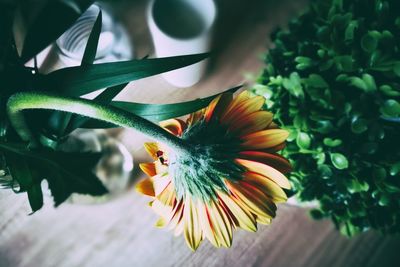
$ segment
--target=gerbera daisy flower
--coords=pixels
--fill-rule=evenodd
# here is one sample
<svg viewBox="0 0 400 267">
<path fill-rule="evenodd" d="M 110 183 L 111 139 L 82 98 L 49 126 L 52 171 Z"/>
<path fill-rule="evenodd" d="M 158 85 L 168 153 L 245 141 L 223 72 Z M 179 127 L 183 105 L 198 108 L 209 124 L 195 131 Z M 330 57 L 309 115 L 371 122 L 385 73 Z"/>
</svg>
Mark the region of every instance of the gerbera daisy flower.
<svg viewBox="0 0 400 267">
<path fill-rule="evenodd" d="M 162 217 L 155 225 L 162 227 L 168 226 L 175 231 L 176 236 L 184 233 L 187 244 L 192 250 L 196 250 L 202 240 L 206 238 L 216 247 L 231 247 L 234 228 L 240 228 L 253 232 L 257 231 L 257 223 L 269 224 L 276 213 L 276 203 L 285 202 L 287 197 L 283 189 L 290 189 L 290 185 L 283 173 L 290 171 L 290 163 L 276 152 L 284 147 L 288 132 L 279 128 L 272 121 L 272 113 L 261 109 L 266 99 L 260 96 L 252 97 L 245 91 L 234 98 L 231 93 L 222 94 L 214 100 L 204 109 L 189 115 L 187 121 L 173 119 L 162 122 L 161 126 L 171 133 L 181 138 L 190 148 L 189 152 L 175 151 L 160 143 L 146 143 L 145 147 L 155 162 L 141 164 L 140 167 L 149 177 L 137 184 L 138 191 L 153 198 L 150 204 L 153 210 Z"/>
</svg>

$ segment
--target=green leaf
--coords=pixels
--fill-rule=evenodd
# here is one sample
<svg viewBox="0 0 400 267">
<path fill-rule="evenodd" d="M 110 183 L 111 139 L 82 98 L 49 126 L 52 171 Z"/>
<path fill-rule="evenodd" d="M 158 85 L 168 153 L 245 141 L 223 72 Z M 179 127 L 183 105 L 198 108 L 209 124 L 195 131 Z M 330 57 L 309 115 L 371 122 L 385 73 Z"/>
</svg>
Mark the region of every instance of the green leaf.
<svg viewBox="0 0 400 267">
<path fill-rule="evenodd" d="M 317 88 L 328 88 L 329 86 L 323 77 L 317 74 L 312 74 L 308 77 L 307 81 L 307 85 Z"/>
<path fill-rule="evenodd" d="M 393 71 L 399 78 L 400 76 L 400 62 L 398 62 L 394 65 L 393 70 Z"/>
<path fill-rule="evenodd" d="M 365 192 L 369 190 L 369 186 L 368 183 L 364 182 L 360 182 L 360 181 L 356 179 L 352 179 L 347 186 L 348 186 L 348 191 L 352 194 L 361 192 Z"/>
<path fill-rule="evenodd" d="M 400 116 L 400 103 L 397 101 L 393 99 L 389 99 L 387 100 L 386 100 L 381 108 L 380 109 L 381 114 L 388 117 L 395 117 Z"/>
<path fill-rule="evenodd" d="M 121 62 L 107 63 L 79 66 L 66 68 L 55 71 L 47 75 L 39 76 L 34 87 L 44 90 L 55 90 L 60 93 L 70 96 L 80 96 L 92 92 L 96 90 L 121 84 L 147 77 L 187 66 L 198 62 L 209 56 L 209 53 L 202 54 L 179 56 L 151 59 L 137 60 L 133 60 Z"/>
<path fill-rule="evenodd" d="M 368 91 L 376 91 L 377 89 L 377 88 L 374 77 L 372 75 L 368 74 L 363 74 L 362 77 L 362 79 L 365 83 L 367 90 Z"/>
<path fill-rule="evenodd" d="M 373 52 L 377 47 L 378 45 L 378 40 L 377 36 L 374 35 L 370 33 L 369 33 L 365 35 L 364 35 L 361 40 L 361 46 L 363 50 L 369 53 Z"/>
<path fill-rule="evenodd" d="M 337 68 L 341 71 L 348 72 L 352 72 L 354 67 L 354 60 L 352 56 L 348 55 L 343 55 L 345 56 L 336 56 L 334 59 L 336 63 Z"/>
<path fill-rule="evenodd" d="M 73 0 L 69 1 L 48 1 L 44 8 L 40 12 L 38 16 L 30 26 L 24 41 L 23 47 L 21 55 L 21 59 L 25 62 L 27 61 L 44 49 L 54 41 L 72 25 L 79 17 L 94 1 L 92 0 Z"/>
<path fill-rule="evenodd" d="M 43 179 L 47 180 L 55 202 L 56 207 L 63 202 L 73 193 L 88 194 L 98 196 L 107 193 L 107 190 L 97 177 L 91 171 L 99 161 L 100 155 L 96 153 L 67 153 L 44 149 L 35 151 L 30 150 L 23 145 L 14 143 L 0 143 L 0 150 L 5 156 L 7 164 L 11 174 L 18 182 L 21 188 L 21 192 L 27 192 L 33 211 L 39 210 L 42 205 L 42 194 L 40 188 L 40 184 Z"/>
<path fill-rule="evenodd" d="M 394 164 L 390 167 L 390 175 L 394 176 L 398 174 L 399 172 L 400 174 L 400 161 Z"/>
<path fill-rule="evenodd" d="M 332 147 L 336 147 L 342 144 L 342 140 L 338 139 L 325 138 L 324 137 L 323 142 L 326 146 Z"/>
<path fill-rule="evenodd" d="M 357 133 L 355 134 L 360 134 L 364 132 L 368 129 L 368 124 L 367 120 L 360 118 L 354 118 L 351 123 L 351 128 L 352 132 Z"/>
<path fill-rule="evenodd" d="M 178 103 L 170 104 L 148 104 L 128 102 L 119 101 L 115 101 L 111 102 L 111 105 L 120 108 L 133 114 L 137 115 L 154 122 L 158 122 L 164 120 L 179 117 L 199 110 L 207 106 L 219 93 L 206 98 L 198 99 L 190 101 Z M 107 128 L 116 127 L 111 124 L 91 119 L 85 123 L 81 128 Z M 225 91 L 226 92 L 234 92 L 242 86 L 238 86 Z"/>
<path fill-rule="evenodd" d="M 102 27 L 102 11 L 100 10 L 97 18 L 94 24 L 91 32 L 87 42 L 83 56 L 81 63 L 81 65 L 90 65 L 94 62 L 96 55 L 98 44 L 99 39 Z"/>
<path fill-rule="evenodd" d="M 357 77 L 354 76 L 349 78 L 350 84 L 351 85 L 364 91 L 368 91 L 368 89 L 367 85 L 364 80 L 358 77 Z"/>
<path fill-rule="evenodd" d="M 33 184 L 29 189 L 28 187 L 27 195 L 28 193 L 28 198 L 32 211 L 34 212 L 42 208 L 43 204 L 43 194 L 42 192 L 40 183 L 38 184 Z"/>
<path fill-rule="evenodd" d="M 358 28 L 358 21 L 354 20 L 350 22 L 346 29 L 345 34 L 345 41 L 349 41 L 353 40 L 354 36 L 355 29 Z"/>
<path fill-rule="evenodd" d="M 348 167 L 348 161 L 346 157 L 343 154 L 339 153 L 331 153 L 330 156 L 333 166 L 340 170 L 347 169 Z"/>
<path fill-rule="evenodd" d="M 310 136 L 307 133 L 301 132 L 297 135 L 296 142 L 299 147 L 303 149 L 307 149 L 309 148 L 311 144 L 311 140 Z"/>
</svg>

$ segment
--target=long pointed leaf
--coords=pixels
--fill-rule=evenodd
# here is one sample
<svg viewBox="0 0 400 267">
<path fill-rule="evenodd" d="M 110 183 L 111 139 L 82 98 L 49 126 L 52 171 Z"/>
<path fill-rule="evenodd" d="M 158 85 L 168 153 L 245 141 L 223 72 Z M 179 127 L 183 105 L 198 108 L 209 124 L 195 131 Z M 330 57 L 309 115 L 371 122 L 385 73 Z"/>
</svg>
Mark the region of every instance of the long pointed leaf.
<svg viewBox="0 0 400 267">
<path fill-rule="evenodd" d="M 121 84 L 147 77 L 187 66 L 198 62 L 208 57 L 209 53 L 151 59 L 123 61 L 124 62 L 106 63 L 80 66 L 61 69 L 46 75 L 39 76 L 35 83 L 36 88 L 40 88 L 43 90 L 57 90 L 57 92 L 70 96 L 80 96 L 92 92 L 96 90 Z"/>
<path fill-rule="evenodd" d="M 92 65 L 95 59 L 98 46 L 98 43 L 102 27 L 102 11 L 100 10 L 97 18 L 94 24 L 91 32 L 86 45 L 83 57 L 81 63 L 81 65 Z"/>
<path fill-rule="evenodd" d="M 102 14 L 101 10 L 100 10 L 89 37 L 87 42 L 82 60 L 80 65 L 90 65 L 94 62 L 96 55 L 98 44 L 99 37 L 101 32 L 102 24 Z M 68 127 L 72 121 L 81 117 L 71 115 L 67 113 L 56 111 L 51 115 L 48 127 L 48 131 L 49 131 L 59 137 L 65 135 Z"/>
<path fill-rule="evenodd" d="M 127 102 L 119 101 L 115 101 L 111 102 L 111 105 L 120 108 L 154 122 L 158 122 L 164 120 L 182 116 L 196 111 L 201 109 L 207 106 L 220 93 L 204 98 L 185 102 L 170 104 L 148 104 Z M 107 128 L 118 127 L 111 124 L 96 120 L 90 119 L 81 128 Z M 242 86 L 238 86 L 227 90 L 224 92 L 234 92 Z"/>
<path fill-rule="evenodd" d="M 24 41 L 23 49 L 21 55 L 22 60 L 25 62 L 27 61 L 44 49 L 54 41 L 72 25 L 79 17 L 95 0 L 50 0 L 42 10 L 36 19 L 30 27 Z"/>
</svg>

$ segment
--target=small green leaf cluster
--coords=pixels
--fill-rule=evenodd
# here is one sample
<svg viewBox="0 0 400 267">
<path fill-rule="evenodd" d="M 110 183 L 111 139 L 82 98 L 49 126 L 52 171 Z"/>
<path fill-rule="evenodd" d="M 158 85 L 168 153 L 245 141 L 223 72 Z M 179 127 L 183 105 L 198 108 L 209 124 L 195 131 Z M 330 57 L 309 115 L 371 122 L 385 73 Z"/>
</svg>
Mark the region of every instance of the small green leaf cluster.
<svg viewBox="0 0 400 267">
<path fill-rule="evenodd" d="M 400 11 L 400 0 L 312 0 L 309 9 L 297 18 L 291 21 L 287 29 L 279 29 L 271 35 L 274 46 L 265 57 L 266 66 L 252 92 L 267 97 L 267 107 L 276 114 L 275 119 L 291 132 L 284 154 L 293 163 L 294 170 L 289 177 L 301 201 L 318 200 L 321 206 L 310 213 L 315 218 L 330 218 L 343 233 L 349 235 L 372 228 L 388 233 L 400 233 Z"/>
</svg>

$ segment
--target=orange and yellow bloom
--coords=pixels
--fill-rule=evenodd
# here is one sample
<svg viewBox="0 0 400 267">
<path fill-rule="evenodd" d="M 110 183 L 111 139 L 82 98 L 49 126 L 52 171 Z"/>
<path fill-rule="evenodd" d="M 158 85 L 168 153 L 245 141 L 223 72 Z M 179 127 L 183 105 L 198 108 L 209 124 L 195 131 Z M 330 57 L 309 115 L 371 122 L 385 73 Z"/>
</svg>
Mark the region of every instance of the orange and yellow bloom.
<svg viewBox="0 0 400 267">
<path fill-rule="evenodd" d="M 290 189 L 290 185 L 283 173 L 289 172 L 291 167 L 288 161 L 276 153 L 284 147 L 288 132 L 279 128 L 272 121 L 272 113 L 261 109 L 265 100 L 262 96 L 251 97 L 246 90 L 235 98 L 231 93 L 222 94 L 211 102 L 206 108 L 190 115 L 186 122 L 179 119 L 173 119 L 162 122 L 161 126 L 171 133 L 181 138 L 190 148 L 188 153 L 173 150 L 162 144 L 156 143 L 145 143 L 145 147 L 155 162 L 140 164 L 141 169 L 150 177 L 138 183 L 136 190 L 152 197 L 151 206 L 154 211 L 161 216 L 157 226 L 168 226 L 175 231 L 176 236 L 184 233 L 187 244 L 192 250 L 196 250 L 202 240 L 206 238 L 217 247 L 231 247 L 234 228 L 241 228 L 253 232 L 257 231 L 257 223 L 269 224 L 276 213 L 276 203 L 285 202 L 287 197 L 283 189 Z"/>
</svg>

